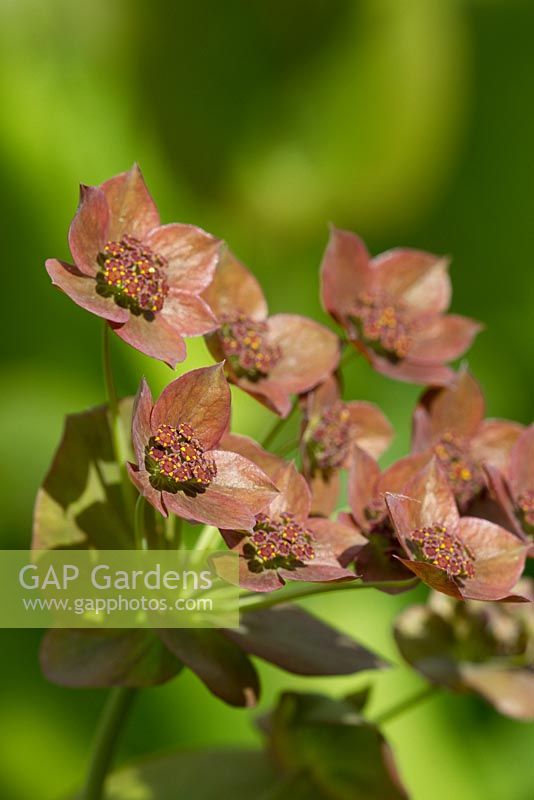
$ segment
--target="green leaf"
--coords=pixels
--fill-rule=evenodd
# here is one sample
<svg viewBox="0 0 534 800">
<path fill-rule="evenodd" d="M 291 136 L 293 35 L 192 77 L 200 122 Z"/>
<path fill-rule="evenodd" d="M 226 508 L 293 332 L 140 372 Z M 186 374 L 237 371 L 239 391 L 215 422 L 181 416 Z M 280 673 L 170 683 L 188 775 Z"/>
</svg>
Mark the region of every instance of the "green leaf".
<svg viewBox="0 0 534 800">
<path fill-rule="evenodd" d="M 85 629 L 81 630 L 53 629 L 46 633 L 42 642 L 40 656 L 42 669 L 46 678 L 52 682 L 64 686 L 81 688 L 119 686 L 143 687 L 162 683 L 173 677 L 182 669 L 182 665 L 163 645 L 159 639 L 152 631 L 140 630 L 135 631 L 110 629 L 102 630 Z"/>
<path fill-rule="evenodd" d="M 236 630 L 224 630 L 224 635 L 250 654 L 258 656 L 290 672 L 303 675 L 333 675 L 352 674 L 362 670 L 382 668 L 388 665 L 374 654 L 352 639 L 319 620 L 309 613 L 295 606 L 280 606 L 269 609 L 260 610 L 242 614 L 240 628 Z"/>
<path fill-rule="evenodd" d="M 107 779 L 104 800 L 176 800 L 182 798 L 189 800 L 215 800 L 215 798 L 253 800 L 267 800 L 269 788 L 275 784 L 276 776 L 273 768 L 267 757 L 260 752 L 239 750 L 222 750 L 218 751 L 182 752 L 150 759 L 117 771 Z"/>
<path fill-rule="evenodd" d="M 242 650 L 223 636 L 220 631 L 207 629 L 160 629 L 157 633 L 171 652 L 200 678 L 212 693 L 231 705 L 238 706 L 251 706 L 256 704 L 260 691 L 259 681 L 255 668 Z"/>
<path fill-rule="evenodd" d="M 306 775 L 314 787 L 322 792 L 319 796 L 333 800 L 402 800 L 407 797 L 394 768 L 392 754 L 384 738 L 378 729 L 361 718 L 354 710 L 349 702 L 332 700 L 318 695 L 307 694 L 285 693 L 271 718 L 270 727 L 271 751 L 283 770 L 290 773 Z"/>
<path fill-rule="evenodd" d="M 119 549 L 132 545 L 131 527 L 126 523 L 119 482 L 119 469 L 115 463 L 106 406 L 101 406 L 87 411 L 67 416 L 62 438 L 49 471 L 37 496 L 34 517 L 33 548 L 40 549 L 92 546 L 101 549 Z M 121 417 L 124 428 L 126 441 L 130 441 L 130 427 L 132 399 L 128 398 L 121 403 Z"/>
</svg>

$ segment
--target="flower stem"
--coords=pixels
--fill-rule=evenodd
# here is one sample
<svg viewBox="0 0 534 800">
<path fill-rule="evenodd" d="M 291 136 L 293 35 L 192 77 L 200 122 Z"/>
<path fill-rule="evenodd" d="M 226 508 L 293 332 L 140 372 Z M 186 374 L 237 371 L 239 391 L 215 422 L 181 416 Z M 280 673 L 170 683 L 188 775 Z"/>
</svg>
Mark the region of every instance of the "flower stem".
<svg viewBox="0 0 534 800">
<path fill-rule="evenodd" d="M 219 531 L 215 526 L 205 525 L 201 531 L 199 536 L 194 545 L 194 550 L 202 551 L 211 549 L 216 541 L 219 537 Z"/>
<path fill-rule="evenodd" d="M 424 687 L 413 695 L 407 698 L 378 715 L 370 721 L 377 725 L 381 725 L 389 722 L 398 716 L 411 709 L 436 694 L 439 690 L 439 686 L 430 685 Z"/>
<path fill-rule="evenodd" d="M 134 536 L 135 546 L 138 550 L 147 549 L 146 543 L 145 520 L 144 514 L 145 512 L 145 504 L 143 496 L 139 494 L 136 502 L 134 516 Z"/>
<path fill-rule="evenodd" d="M 277 605 L 320 594 L 339 591 L 353 591 L 370 588 L 382 588 L 405 587 L 416 586 L 417 579 L 408 579 L 410 580 L 398 581 L 370 582 L 366 583 L 351 581 L 310 584 L 294 587 L 290 590 L 273 592 L 257 600 L 258 594 L 254 593 L 240 598 L 240 610 L 248 612 L 273 607 Z"/>
<path fill-rule="evenodd" d="M 342 369 L 355 357 L 359 356 L 360 354 L 353 344 L 347 340 L 345 344 L 345 349 L 340 360 L 339 364 L 338 369 Z"/>
<path fill-rule="evenodd" d="M 165 539 L 167 548 L 177 550 L 181 549 L 182 543 L 182 528 L 183 520 L 175 515 L 170 513 L 165 522 Z"/>
<path fill-rule="evenodd" d="M 112 762 L 119 734 L 126 720 L 136 690 L 128 687 L 117 687 L 110 692 L 98 726 L 91 758 L 88 778 L 81 800 L 101 800 L 106 777 Z"/>
<path fill-rule="evenodd" d="M 272 427 L 260 443 L 263 448 L 267 449 L 276 438 L 281 431 L 292 416 L 298 405 L 298 398 L 295 398 L 287 416 L 279 419 Z"/>
<path fill-rule="evenodd" d="M 133 500 L 133 487 L 129 480 L 126 468 L 126 463 L 128 459 L 128 452 L 121 423 L 118 397 L 112 372 L 109 336 L 109 324 L 104 320 L 102 342 L 102 359 L 104 378 L 108 403 L 111 435 L 114 456 L 120 471 L 120 481 L 124 504 L 127 511 L 132 508 Z"/>
</svg>

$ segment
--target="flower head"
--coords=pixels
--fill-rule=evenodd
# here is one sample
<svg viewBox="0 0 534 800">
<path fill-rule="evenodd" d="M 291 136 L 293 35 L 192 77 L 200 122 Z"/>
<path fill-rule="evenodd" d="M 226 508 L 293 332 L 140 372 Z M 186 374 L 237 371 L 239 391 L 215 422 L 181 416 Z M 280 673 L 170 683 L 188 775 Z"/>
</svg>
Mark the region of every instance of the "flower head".
<svg viewBox="0 0 534 800">
<path fill-rule="evenodd" d="M 431 587 L 458 599 L 506 600 L 522 573 L 525 564 L 526 548 L 515 535 L 495 524 L 479 518 L 459 517 L 453 494 L 439 461 L 435 458 L 407 483 L 402 494 L 386 493 L 385 497 L 388 510 L 398 538 L 406 554 L 400 561 Z"/>
<path fill-rule="evenodd" d="M 223 441 L 222 445 L 255 461 L 269 475 L 279 492 L 262 512 L 256 515 L 252 531 L 245 532 L 236 528 L 232 530 L 221 530 L 227 544 L 241 555 L 240 586 L 256 591 L 272 591 L 281 587 L 287 580 L 322 581 L 353 579 L 355 574 L 341 567 L 336 557 L 336 546 L 339 526 L 333 522 L 310 518 L 311 495 L 305 479 L 297 471 L 294 466 L 268 453 L 247 437 L 228 435 Z"/>
<path fill-rule="evenodd" d="M 342 402 L 338 378 L 332 376 L 302 398 L 303 426 L 301 441 L 301 449 L 304 472 L 312 491 L 312 513 L 328 516 L 334 509 L 339 496 L 339 469 L 349 467 L 354 444 L 377 458 L 386 450 L 393 436 L 392 426 L 384 415 L 374 404 L 362 401 Z"/>
<path fill-rule="evenodd" d="M 503 714 L 525 720 L 534 718 L 534 674 L 532 667 L 534 656 L 534 603 L 484 603 L 472 601 L 458 601 L 439 593 L 432 593 L 427 604 L 412 606 L 403 611 L 395 622 L 394 635 L 401 653 L 407 662 L 433 683 L 457 691 L 470 691 L 479 694 Z M 534 585 L 526 578 L 516 588 L 523 594 L 534 599 Z"/>
<path fill-rule="evenodd" d="M 501 470 L 491 464 L 486 466 L 486 470 L 492 492 L 505 519 L 503 524 L 511 530 L 516 532 L 524 540 L 533 543 L 529 554 L 534 555 L 534 425 L 530 425 L 519 435 L 510 451 L 507 462 Z"/>
<path fill-rule="evenodd" d="M 199 295 L 211 280 L 219 257 L 220 241 L 193 225 L 177 224 L 161 225 L 158 212 L 138 167 L 134 165 L 130 171 L 118 175 L 97 186 L 81 186 L 80 205 L 69 229 L 69 243 L 74 265 L 53 259 L 46 261 L 46 268 L 54 284 L 79 305 L 108 321 L 118 336 L 145 354 L 165 361 L 172 367 L 186 356 L 183 336 L 202 335 L 214 328 L 216 323 L 211 310 Z"/>
<path fill-rule="evenodd" d="M 216 271 L 214 280 L 203 295 L 218 319 L 218 329 L 207 338 L 208 347 L 216 359 L 226 361 L 226 373 L 229 380 L 243 389 L 283 418 L 291 410 L 291 395 L 306 392 L 329 376 L 335 369 L 339 360 L 338 339 L 333 333 L 321 325 L 305 317 L 287 314 L 279 314 L 269 317 L 266 302 L 259 284 L 246 267 L 227 251 L 222 257 Z"/>
<path fill-rule="evenodd" d="M 454 373 L 445 364 L 463 354 L 481 328 L 480 324 L 462 316 L 444 314 L 450 303 L 451 286 L 447 271 L 447 260 L 422 251 L 396 248 L 371 259 L 363 241 L 353 233 L 333 228 L 321 268 L 323 306 L 345 329 L 349 338 L 376 370 L 390 377 L 410 382 L 437 385 L 448 384 Z"/>
<path fill-rule="evenodd" d="M 135 485 L 151 504 L 165 516 L 172 512 L 185 519 L 221 527 L 239 527 L 249 531 L 255 525 L 256 516 L 276 494 L 276 488 L 259 466 L 237 453 L 216 449 L 228 426 L 230 411 L 230 391 L 221 365 L 190 371 L 169 384 L 155 403 L 144 379 L 138 392 L 134 409 L 132 435 L 138 465 L 129 465 L 130 476 Z"/>
<path fill-rule="evenodd" d="M 404 487 L 423 465 L 414 461 L 400 460 L 383 472 L 374 458 L 367 452 L 356 446 L 352 450 L 348 487 L 350 514 L 342 512 L 338 517 L 338 523 L 346 527 L 345 548 L 341 548 L 340 562 L 344 565 L 354 562 L 357 574 L 366 582 L 388 582 L 407 581 L 411 576 L 410 571 L 398 560 L 404 553 L 396 535 L 388 513 L 385 498 L 386 491 L 402 493 Z M 391 586 L 383 591 L 395 593 L 404 589 Z"/>
<path fill-rule="evenodd" d="M 436 457 L 444 471 L 461 513 L 473 512 L 477 503 L 482 501 L 487 485 L 484 467 L 490 465 L 496 468 L 504 468 L 513 447 L 523 429 L 522 425 L 513 421 L 497 419 L 485 419 L 485 403 L 483 393 L 478 384 L 466 369 L 461 369 L 449 387 L 425 391 L 414 413 L 412 451 L 418 456 L 426 452 L 428 460 Z"/>
</svg>

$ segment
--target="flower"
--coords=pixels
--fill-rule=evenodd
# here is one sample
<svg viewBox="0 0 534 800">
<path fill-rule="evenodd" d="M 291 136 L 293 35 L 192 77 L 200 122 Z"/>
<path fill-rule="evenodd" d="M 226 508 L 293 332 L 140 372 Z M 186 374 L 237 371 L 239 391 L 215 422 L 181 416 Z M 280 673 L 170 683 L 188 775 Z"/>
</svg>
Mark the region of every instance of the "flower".
<svg viewBox="0 0 534 800">
<path fill-rule="evenodd" d="M 431 593 L 428 604 L 412 606 L 402 612 L 395 622 L 394 633 L 399 650 L 408 663 L 434 684 L 444 686 L 455 691 L 469 691 L 477 693 L 493 705 L 500 713 L 523 720 L 534 719 L 534 607 L 533 603 L 484 603 L 472 601 L 462 602 L 438 593 Z M 526 578 L 516 587 L 521 593 L 534 599 L 534 583 Z"/>
<path fill-rule="evenodd" d="M 487 485 L 483 465 L 489 465 L 502 469 L 507 462 L 512 448 L 523 430 L 523 426 L 516 422 L 499 419 L 484 419 L 485 409 L 484 397 L 480 386 L 466 369 L 461 369 L 449 387 L 425 391 L 414 412 L 412 450 L 418 457 L 425 452 L 429 461 L 435 455 L 443 468 L 462 514 L 468 511 L 479 516 L 474 505 L 482 499 Z"/>
<path fill-rule="evenodd" d="M 447 270 L 447 259 L 414 249 L 393 249 L 371 259 L 363 241 L 355 234 L 333 227 L 321 267 L 321 291 L 323 307 L 345 328 L 349 339 L 377 371 L 396 379 L 420 384 L 445 385 L 453 378 L 453 371 L 444 364 L 463 355 L 481 328 L 481 324 L 461 316 L 444 314 L 450 303 L 451 288 Z"/>
<path fill-rule="evenodd" d="M 333 375 L 302 398 L 303 426 L 301 438 L 301 450 L 304 474 L 312 490 L 312 513 L 327 516 L 334 510 L 340 492 L 339 469 L 349 467 L 353 445 L 358 445 L 364 450 L 377 458 L 386 450 L 393 436 L 393 429 L 386 417 L 374 404 L 362 401 L 342 402 L 338 378 Z"/>
<path fill-rule="evenodd" d="M 240 554 L 240 585 L 253 591 L 266 592 L 278 589 L 288 580 L 319 582 L 354 579 L 354 573 L 340 566 L 334 548 L 340 531 L 335 522 L 310 518 L 311 494 L 305 479 L 297 471 L 294 465 L 268 453 L 247 437 L 229 435 L 224 438 L 222 445 L 251 459 L 267 473 L 279 491 L 262 513 L 257 514 L 252 531 L 243 531 L 236 526 L 232 529 L 225 529 L 221 524 L 221 532 L 229 547 Z"/>
<path fill-rule="evenodd" d="M 209 308 L 200 295 L 212 279 L 219 256 L 220 241 L 194 225 L 178 224 L 160 225 L 159 214 L 138 167 L 134 165 L 131 170 L 113 177 L 99 186 L 81 186 L 79 207 L 69 229 L 69 243 L 74 265 L 54 259 L 47 260 L 46 267 L 53 283 L 80 306 L 107 320 L 118 336 L 145 354 L 167 362 L 172 367 L 184 360 L 186 353 L 183 337 L 202 335 L 215 327 L 215 320 Z"/>
<path fill-rule="evenodd" d="M 269 317 L 265 298 L 259 284 L 246 267 L 227 251 L 222 257 L 215 274 L 215 278 L 203 295 L 217 317 L 219 324 L 218 330 L 207 337 L 208 348 L 217 360 L 226 360 L 226 372 L 228 379 L 283 418 L 291 411 L 291 395 L 306 392 L 329 376 L 336 369 L 339 359 L 339 339 L 323 326 L 305 317 L 289 314 L 279 314 Z"/>
<path fill-rule="evenodd" d="M 479 518 L 459 516 L 454 496 L 442 467 L 435 456 L 430 463 L 416 474 L 404 488 L 404 494 L 386 493 L 385 497 L 388 510 L 398 538 L 406 554 L 400 561 L 431 587 L 458 599 L 493 600 L 518 599 L 508 596 L 521 576 L 525 563 L 526 547 L 514 534 L 491 522 Z"/>
<path fill-rule="evenodd" d="M 491 465 L 487 465 L 486 469 L 491 489 L 499 505 L 499 509 L 505 516 L 505 526 L 519 535 L 523 539 L 532 543 L 530 555 L 534 557 L 534 424 L 527 428 L 519 435 L 510 451 L 508 460 L 502 471 Z"/>
<path fill-rule="evenodd" d="M 228 426 L 230 411 L 230 390 L 223 373 L 223 365 L 193 370 L 173 381 L 166 387 L 155 404 L 146 381 L 142 380 L 134 407 L 132 433 L 137 465 L 129 464 L 129 475 L 141 494 L 165 517 L 170 511 L 185 519 L 215 526 L 252 529 L 257 514 L 266 506 L 276 493 L 274 485 L 260 468 L 241 455 L 216 448 Z"/>
<path fill-rule="evenodd" d="M 423 465 L 423 461 L 401 459 L 383 472 L 373 457 L 356 445 L 353 449 L 349 473 L 348 490 L 350 514 L 343 512 L 338 515 L 338 523 L 346 527 L 345 549 L 340 548 L 340 563 L 345 566 L 354 561 L 357 575 L 365 582 L 388 582 L 407 581 L 412 575 L 399 559 L 404 553 L 396 535 L 388 513 L 385 501 L 385 492 L 402 493 L 404 487 Z M 383 590 L 389 593 L 396 593 L 412 587 L 392 587 Z"/>
</svg>

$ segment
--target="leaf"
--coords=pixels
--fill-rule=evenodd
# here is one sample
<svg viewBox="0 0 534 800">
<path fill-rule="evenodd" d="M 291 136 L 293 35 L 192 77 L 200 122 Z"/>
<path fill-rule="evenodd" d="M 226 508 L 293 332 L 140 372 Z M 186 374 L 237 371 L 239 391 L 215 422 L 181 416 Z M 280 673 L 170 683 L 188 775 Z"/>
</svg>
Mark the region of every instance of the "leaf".
<svg viewBox="0 0 534 800">
<path fill-rule="evenodd" d="M 99 630 L 88 629 L 82 630 L 54 629 L 47 632 L 42 642 L 40 656 L 42 670 L 46 678 L 52 682 L 64 686 L 81 688 L 119 686 L 143 687 L 163 683 L 176 675 L 182 667 L 175 657 L 167 650 L 153 632 L 144 630 L 117 630 L 113 629 Z"/>
<path fill-rule="evenodd" d="M 121 549 L 131 544 L 131 532 L 125 523 L 125 517 L 119 483 L 119 471 L 114 459 L 106 405 L 67 416 L 62 438 L 50 468 L 37 495 L 34 517 L 33 549 L 42 549 L 91 546 L 101 549 Z M 130 426 L 132 399 L 128 398 L 121 402 L 121 415 L 126 441 L 130 441 Z"/>
<path fill-rule="evenodd" d="M 363 670 L 382 668 L 388 665 L 357 642 L 296 606 L 280 606 L 272 609 L 265 609 L 242 614 L 240 628 L 221 631 L 224 635 L 248 653 L 258 656 L 292 673 L 304 675 L 333 675 L 352 674 Z"/>
<path fill-rule="evenodd" d="M 276 774 L 268 758 L 261 752 L 241 750 L 217 750 L 219 751 L 181 752 L 149 759 L 117 771 L 108 778 L 104 800 L 175 800 L 180 797 L 189 800 L 213 800 L 220 798 L 251 800 L 267 800 L 269 788 L 276 783 Z"/>
<path fill-rule="evenodd" d="M 457 663 L 456 642 L 452 626 L 438 614 L 424 606 L 411 606 L 403 611 L 396 620 L 394 627 L 394 637 L 400 652 L 404 659 L 427 679 L 441 685 L 454 689 L 462 688 Z M 481 645 L 477 638 L 474 644 L 475 648 Z"/>
<path fill-rule="evenodd" d="M 182 752 L 143 760 L 117 771 L 107 779 L 104 800 L 175 800 L 182 797 L 191 800 L 217 800 L 223 798 L 250 800 L 406 800 L 407 796 L 398 780 L 388 746 L 376 727 L 365 722 L 348 702 L 332 700 L 321 695 L 288 693 L 283 695 L 271 718 L 266 751 L 262 752 L 226 749 L 195 752 Z"/>
<path fill-rule="evenodd" d="M 398 778 L 389 747 L 378 729 L 361 718 L 347 701 L 336 701 L 317 695 L 308 694 L 284 693 L 271 719 L 270 730 L 271 751 L 283 770 L 293 773 L 305 773 L 314 787 L 321 791 L 318 796 L 335 800 L 403 800 L 407 795 Z"/>
<path fill-rule="evenodd" d="M 160 629 L 158 635 L 170 651 L 199 677 L 211 692 L 229 704 L 236 706 L 252 706 L 257 702 L 260 691 L 258 676 L 251 662 L 240 648 L 224 637 L 219 630 L 200 629 Z"/>
</svg>

